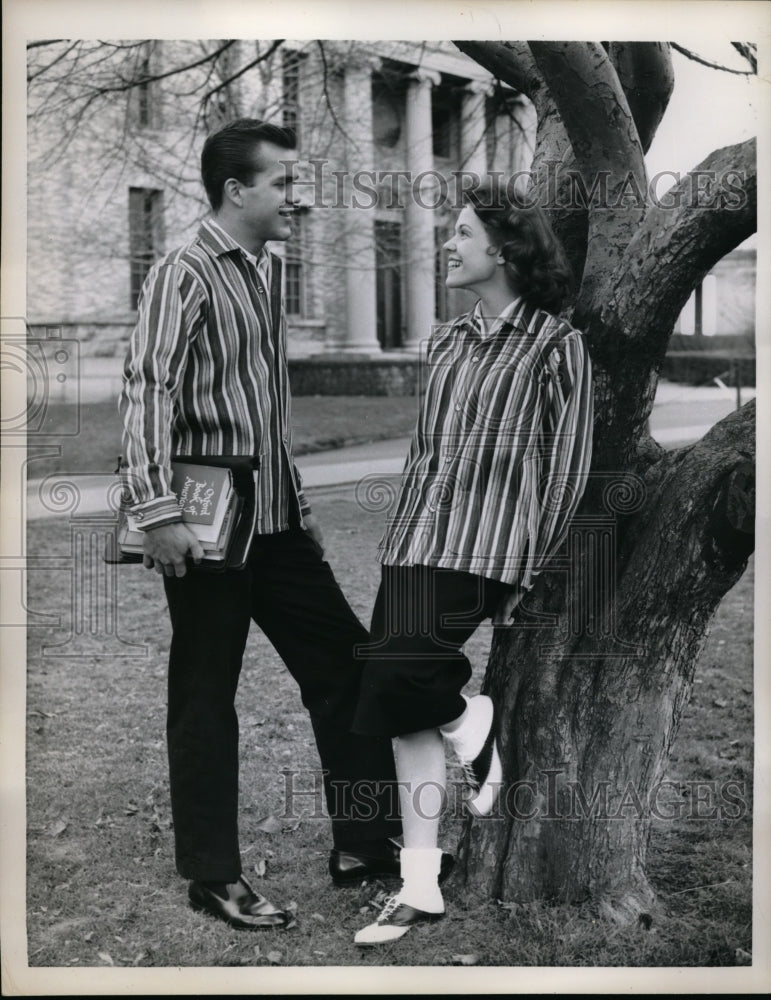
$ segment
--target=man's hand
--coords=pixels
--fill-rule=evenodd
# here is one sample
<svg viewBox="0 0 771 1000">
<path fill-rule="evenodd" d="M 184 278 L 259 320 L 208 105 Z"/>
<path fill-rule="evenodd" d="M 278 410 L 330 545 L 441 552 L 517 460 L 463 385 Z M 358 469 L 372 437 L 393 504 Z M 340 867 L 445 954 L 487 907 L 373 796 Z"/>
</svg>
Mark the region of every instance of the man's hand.
<svg viewBox="0 0 771 1000">
<path fill-rule="evenodd" d="M 303 518 L 303 526 L 320 550 L 320 555 L 324 555 L 324 545 L 322 532 L 318 522 L 315 516 L 311 514 L 306 514 Z"/>
<path fill-rule="evenodd" d="M 145 532 L 143 564 L 146 568 L 155 568 L 156 572 L 161 575 L 183 577 L 186 572 L 186 558 L 188 552 L 197 565 L 203 557 L 203 549 L 195 536 L 185 524 L 177 522 L 149 529 Z"/>
<path fill-rule="evenodd" d="M 509 625 L 514 610 L 524 597 L 525 591 L 517 587 L 504 596 L 497 607 L 492 620 L 494 625 Z"/>
</svg>

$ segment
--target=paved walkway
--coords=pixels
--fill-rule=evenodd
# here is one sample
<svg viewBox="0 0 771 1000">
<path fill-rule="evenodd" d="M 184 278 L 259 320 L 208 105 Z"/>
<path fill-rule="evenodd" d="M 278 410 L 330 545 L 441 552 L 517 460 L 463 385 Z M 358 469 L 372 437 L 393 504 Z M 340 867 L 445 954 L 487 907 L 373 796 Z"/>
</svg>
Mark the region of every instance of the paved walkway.
<svg viewBox="0 0 771 1000">
<path fill-rule="evenodd" d="M 697 440 L 715 423 L 736 408 L 736 390 L 714 386 L 696 387 L 660 382 L 650 423 L 652 435 L 663 446 L 669 448 L 684 446 Z M 409 437 L 357 445 L 299 457 L 297 463 L 306 489 L 311 493 L 341 489 L 353 496 L 354 487 L 366 477 L 393 476 L 401 471 L 409 443 Z M 69 513 L 88 515 L 107 512 L 117 499 L 114 475 L 58 474 L 45 480 L 35 480 L 28 483 L 25 512 L 27 520 Z M 742 389 L 741 402 L 746 402 L 755 395 L 755 389 Z"/>
</svg>

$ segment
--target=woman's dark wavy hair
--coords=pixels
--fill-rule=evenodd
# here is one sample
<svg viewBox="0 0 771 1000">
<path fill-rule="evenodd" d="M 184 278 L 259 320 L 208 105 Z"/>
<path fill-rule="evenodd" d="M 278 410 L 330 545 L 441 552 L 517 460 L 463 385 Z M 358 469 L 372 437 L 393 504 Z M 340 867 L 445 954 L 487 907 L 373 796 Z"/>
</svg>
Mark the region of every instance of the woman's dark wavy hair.
<svg viewBox="0 0 771 1000">
<path fill-rule="evenodd" d="M 482 222 L 504 258 L 507 277 L 515 290 L 531 303 L 554 314 L 559 313 L 565 306 L 572 290 L 572 272 L 561 244 L 555 235 L 544 211 L 529 197 L 493 180 L 485 180 L 479 187 L 465 193 L 465 200 Z"/>
<path fill-rule="evenodd" d="M 227 179 L 234 178 L 247 185 L 262 168 L 256 147 L 261 143 L 268 142 L 285 149 L 295 149 L 296 141 L 293 130 L 257 119 L 242 118 L 230 122 L 208 136 L 204 144 L 201 157 L 201 171 L 202 179 L 212 210 L 217 212 L 223 203 L 223 185 Z"/>
</svg>

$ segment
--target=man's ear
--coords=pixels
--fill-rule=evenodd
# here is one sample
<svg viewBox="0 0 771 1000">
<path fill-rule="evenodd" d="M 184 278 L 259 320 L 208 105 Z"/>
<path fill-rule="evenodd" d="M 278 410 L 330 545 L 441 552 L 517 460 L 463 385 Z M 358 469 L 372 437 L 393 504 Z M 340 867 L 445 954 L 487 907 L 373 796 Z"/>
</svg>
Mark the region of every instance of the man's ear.
<svg viewBox="0 0 771 1000">
<path fill-rule="evenodd" d="M 240 186 L 240 183 L 234 178 L 229 178 L 224 182 L 223 189 L 223 194 L 230 201 L 239 207 L 241 207 L 243 203 Z"/>
</svg>

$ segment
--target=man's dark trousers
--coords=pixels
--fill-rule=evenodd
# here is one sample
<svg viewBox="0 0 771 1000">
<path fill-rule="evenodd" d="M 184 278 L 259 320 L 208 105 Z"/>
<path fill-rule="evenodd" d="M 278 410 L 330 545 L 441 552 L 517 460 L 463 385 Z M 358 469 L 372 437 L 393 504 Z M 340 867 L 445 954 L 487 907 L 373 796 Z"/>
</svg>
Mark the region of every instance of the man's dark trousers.
<svg viewBox="0 0 771 1000">
<path fill-rule="evenodd" d="M 217 573 L 189 570 L 183 578 L 164 578 L 173 631 L 170 655 L 167 731 L 172 809 L 178 873 L 191 880 L 235 882 L 241 872 L 238 832 L 238 724 L 234 704 L 245 645 L 251 619 L 263 630 L 298 683 L 303 703 L 310 714 L 325 780 L 326 797 L 335 845 L 401 834 L 391 740 L 350 733 L 363 662 L 354 657 L 354 646 L 368 641 L 368 633 L 351 610 L 329 567 L 306 532 L 299 527 L 275 534 L 256 536 L 246 569 Z M 349 782 L 366 782 L 365 791 L 353 799 L 365 800 L 359 819 L 353 816 Z"/>
</svg>

